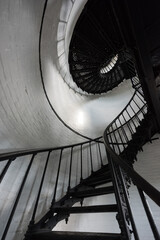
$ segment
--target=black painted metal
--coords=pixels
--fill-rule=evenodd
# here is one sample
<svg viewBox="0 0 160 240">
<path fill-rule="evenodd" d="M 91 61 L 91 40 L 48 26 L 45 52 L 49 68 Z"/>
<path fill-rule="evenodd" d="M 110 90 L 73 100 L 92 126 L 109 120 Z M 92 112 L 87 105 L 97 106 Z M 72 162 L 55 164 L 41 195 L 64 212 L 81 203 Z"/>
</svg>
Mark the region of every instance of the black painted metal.
<svg viewBox="0 0 160 240">
<path fill-rule="evenodd" d="M 132 212 L 128 198 L 128 195 L 125 182 L 123 174 L 121 169 L 120 168 L 119 166 L 118 168 L 119 172 L 119 176 L 121 180 L 122 184 L 123 185 L 121 185 L 123 189 L 123 193 L 125 198 L 125 200 L 129 214 L 130 221 L 132 225 L 133 232 L 135 240 L 139 240 L 139 238 L 135 222 L 133 216 Z"/>
<path fill-rule="evenodd" d="M 54 191 L 53 199 L 51 205 L 52 208 L 54 204 L 55 203 L 57 190 L 58 182 L 60 171 L 61 164 L 62 158 L 63 147 L 60 152 L 59 162 L 58 167 L 57 173 L 55 186 Z"/>
<path fill-rule="evenodd" d="M 89 145 L 90 155 L 90 159 L 91 169 L 91 173 L 95 172 L 93 170 L 93 165 L 92 152 L 92 148 L 91 150 L 92 146 L 90 141 Z"/>
<path fill-rule="evenodd" d="M 71 72 L 73 79 L 77 86 L 86 92 L 94 94 L 100 94 L 108 91 L 112 89 L 125 79 L 132 78 L 135 74 L 135 72 L 126 70 L 128 65 L 128 59 L 124 60 L 124 51 L 122 51 L 124 45 L 121 36 L 118 26 L 115 20 L 110 1 L 103 1 L 92 0 L 92 5 L 89 0 L 83 10 L 78 20 L 73 33 L 70 45 L 69 54 L 70 73 Z M 117 55 L 118 57 L 118 61 L 111 59 Z M 105 68 L 104 69 L 104 73 L 101 73 L 101 69 Z M 88 76 L 90 77 L 88 80 Z"/>
<path fill-rule="evenodd" d="M 72 162 L 73 150 L 73 146 L 71 149 L 70 160 L 70 164 L 69 173 L 68 186 L 68 191 L 67 189 L 68 193 L 71 187 L 70 184 L 71 184 L 71 180 L 72 166 Z"/>
<path fill-rule="evenodd" d="M 57 213 L 61 212 L 70 214 L 74 214 L 79 213 L 79 214 L 88 213 L 93 213 L 110 212 L 117 212 L 118 208 L 117 210 L 117 205 L 115 204 L 111 204 L 113 205 L 102 205 L 96 206 L 98 205 L 92 206 L 76 207 L 70 207 L 72 208 L 66 207 L 58 207 L 53 210 Z"/>
<path fill-rule="evenodd" d="M 138 191 L 141 198 L 141 200 L 143 204 L 146 214 L 148 218 L 149 224 L 150 222 L 150 226 L 152 230 L 155 240 L 160 240 L 160 236 L 157 228 L 155 223 L 150 209 L 145 196 L 142 190 L 140 189 L 142 188 L 138 188 Z"/>
<path fill-rule="evenodd" d="M 119 186 L 117 176 L 118 178 L 116 170 L 115 165 L 112 160 L 111 156 L 108 154 L 107 153 L 109 163 L 110 165 L 112 176 L 114 188 L 116 200 L 117 201 L 118 213 L 119 213 L 117 219 L 119 223 L 119 226 L 121 230 L 122 235 L 124 238 L 129 240 L 131 238 L 129 228 L 126 221 L 125 215 L 125 211 L 122 200 Z"/>
<path fill-rule="evenodd" d="M 99 155 L 100 157 L 101 167 L 103 167 L 103 164 L 101 151 L 100 145 L 101 144 L 97 143 L 98 145 Z"/>
<path fill-rule="evenodd" d="M 36 200 L 32 216 L 30 223 L 32 225 L 34 224 L 35 220 L 36 213 L 38 205 L 41 192 L 45 176 L 46 170 L 47 168 L 50 155 L 51 152 L 49 150 L 47 157 L 45 165 L 43 172 L 43 173 L 40 184 L 39 189 Z"/>
<path fill-rule="evenodd" d="M 95 233 L 89 232 L 73 232 L 65 231 L 59 232 L 55 231 L 53 232 L 44 232 L 38 234 L 38 233 L 33 234 L 33 235 L 30 240 L 54 240 L 52 239 L 61 240 L 81 240 L 116 240 L 121 240 L 121 236 L 120 234 L 110 233 L 99 233 L 93 232 Z"/>
<path fill-rule="evenodd" d="M 84 180 L 83 179 L 83 163 L 82 158 L 83 160 L 83 155 L 82 151 L 83 145 L 81 144 L 80 148 L 81 146 L 81 176 L 80 181 Z"/>
<path fill-rule="evenodd" d="M 24 186 L 30 170 L 35 156 L 33 153 L 33 156 L 31 158 L 30 163 L 29 163 L 26 171 L 21 184 L 16 197 L 15 201 L 13 205 L 13 207 L 10 214 L 9 218 L 4 231 L 2 236 L 1 240 L 4 240 L 6 238 L 8 231 L 9 228 L 11 223 L 16 209 L 20 198 L 22 193 L 23 189 Z"/>
<path fill-rule="evenodd" d="M 114 193 L 114 189 L 113 186 L 108 186 L 110 187 L 96 188 L 89 190 L 85 190 L 81 191 L 83 190 L 77 192 L 77 191 L 70 195 L 72 196 L 84 198 L 90 197 L 103 195 L 108 194 Z"/>
<path fill-rule="evenodd" d="M 0 183 L 1 183 L 4 177 L 7 172 L 7 169 L 8 171 L 10 164 L 11 166 L 12 161 L 16 159 L 14 158 L 10 158 L 6 164 L 0 175 Z"/>
</svg>

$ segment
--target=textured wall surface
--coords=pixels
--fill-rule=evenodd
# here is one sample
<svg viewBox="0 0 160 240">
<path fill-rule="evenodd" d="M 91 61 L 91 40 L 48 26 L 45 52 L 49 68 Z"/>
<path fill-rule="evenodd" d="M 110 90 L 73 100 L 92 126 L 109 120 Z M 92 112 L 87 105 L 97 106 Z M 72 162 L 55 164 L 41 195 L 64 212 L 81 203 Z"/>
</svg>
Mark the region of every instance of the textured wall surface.
<svg viewBox="0 0 160 240">
<path fill-rule="evenodd" d="M 17 148 L 29 148 L 61 145 L 76 141 L 83 141 L 83 139 L 77 136 L 69 130 L 59 121 L 50 107 L 45 96 L 42 86 L 39 68 L 39 53 L 38 49 L 39 43 L 39 36 L 40 26 L 44 4 L 44 0 L 29 1 L 24 0 L 20 1 L 16 0 L 14 1 L 7 0 L 3 1 L 0 1 L 0 57 L 0 149 Z M 61 1 L 58 1 L 60 6 Z"/>
</svg>

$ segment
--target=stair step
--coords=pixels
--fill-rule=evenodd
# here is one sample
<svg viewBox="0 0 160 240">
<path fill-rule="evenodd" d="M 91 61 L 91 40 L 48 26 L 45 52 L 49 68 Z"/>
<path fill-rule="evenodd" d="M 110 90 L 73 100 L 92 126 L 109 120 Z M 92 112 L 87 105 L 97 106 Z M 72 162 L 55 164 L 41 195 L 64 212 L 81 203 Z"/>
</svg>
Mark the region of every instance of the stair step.
<svg viewBox="0 0 160 240">
<path fill-rule="evenodd" d="M 98 170 L 92 173 L 89 177 L 90 179 L 90 177 L 99 176 L 100 174 L 104 174 L 105 173 L 110 172 L 110 169 L 108 164 L 107 164 L 103 166 Z"/>
<path fill-rule="evenodd" d="M 60 207 L 54 208 L 54 212 L 57 213 L 58 213 L 62 212 L 67 214 L 86 213 L 92 213 L 109 212 L 116 212 L 118 211 L 117 204 L 112 204 L 110 205 L 96 205 L 92 206 L 76 207 Z"/>
<path fill-rule="evenodd" d="M 113 186 L 108 186 L 110 187 L 106 187 L 94 189 L 81 191 L 77 192 L 79 191 L 71 193 L 71 196 L 76 197 L 78 197 L 83 198 L 96 196 L 101 195 L 110 194 L 114 192 L 114 190 Z"/>
<path fill-rule="evenodd" d="M 103 176 L 87 179 L 88 180 L 84 181 L 84 185 L 85 184 L 89 186 L 95 186 L 100 185 L 106 183 L 108 183 L 112 181 L 111 175 L 109 174 L 105 174 L 107 175 L 101 175 Z"/>
<path fill-rule="evenodd" d="M 50 232 L 36 233 L 32 235 L 31 240 L 87 240 L 119 240 L 121 239 L 121 235 L 120 234 L 112 233 L 99 233 L 93 232 L 95 233 L 89 232 L 79 232 L 59 231 L 53 231 L 55 232 Z"/>
</svg>

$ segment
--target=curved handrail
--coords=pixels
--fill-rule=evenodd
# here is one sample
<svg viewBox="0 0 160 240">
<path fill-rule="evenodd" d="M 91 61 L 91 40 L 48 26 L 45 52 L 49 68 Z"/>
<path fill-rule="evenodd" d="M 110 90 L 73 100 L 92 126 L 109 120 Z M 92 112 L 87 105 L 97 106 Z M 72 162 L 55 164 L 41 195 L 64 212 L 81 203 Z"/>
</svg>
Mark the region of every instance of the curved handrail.
<svg viewBox="0 0 160 240">
<path fill-rule="evenodd" d="M 12 159 L 22 156 L 33 154 L 36 155 L 37 153 L 48 152 L 56 150 L 59 150 L 69 148 L 73 148 L 77 146 L 79 146 L 92 142 L 97 142 L 101 143 L 103 142 L 98 140 L 102 138 L 103 137 L 100 137 L 96 138 L 92 140 L 87 141 L 75 144 L 62 146 L 53 148 L 47 148 L 31 149 L 18 151 L 3 153 L 0 154 L 0 162 L 5 160 Z"/>
<path fill-rule="evenodd" d="M 112 149 L 114 149 L 118 155 L 123 152 L 123 151 L 127 146 L 129 142 L 132 138 L 133 134 L 136 133 L 136 129 L 140 124 L 143 118 L 144 120 L 144 115 L 147 114 L 147 105 L 145 101 L 139 93 L 138 91 L 135 91 L 132 97 L 128 103 L 125 107 L 115 119 L 110 123 L 105 131 L 104 135 L 108 136 L 108 141 Z M 120 146 L 115 149 L 115 144 L 117 144 Z M 135 107 L 132 106 L 135 105 Z"/>
<path fill-rule="evenodd" d="M 135 132 L 135 127 L 131 126 L 130 122 L 135 118 L 141 113 L 144 116 L 147 112 L 143 111 L 147 110 L 147 105 L 145 101 L 141 99 L 143 102 L 142 110 L 137 111 L 133 117 L 129 119 L 123 124 L 114 129 L 113 128 L 114 124 L 116 126 L 116 121 L 126 112 L 128 107 L 131 106 L 132 103 L 138 91 L 135 91 L 132 97 L 129 102 L 126 106 L 121 112 L 109 125 L 104 132 L 103 139 L 104 137 L 104 142 L 107 150 L 110 155 L 115 163 L 119 165 L 128 175 L 132 180 L 134 184 L 135 184 L 141 189 L 159 206 L 160 206 L 160 192 L 156 189 L 148 182 L 142 177 L 124 160 L 120 154 L 122 153 L 124 149 L 128 146 L 128 141 L 132 140 L 127 137 L 126 131 L 122 131 L 123 134 L 126 134 L 125 138 L 122 137 L 118 131 L 117 135 L 116 136 L 116 131 L 122 128 L 123 130 L 124 125 L 128 126 L 128 128 L 130 128 L 131 133 L 129 133 L 132 137 Z M 118 135 L 119 133 L 119 142 L 117 141 Z M 114 142 L 110 140 L 112 140 L 113 139 L 113 135 L 114 135 Z M 117 148 L 114 147 L 117 145 Z M 121 149 L 120 145 L 122 145 Z M 132 123 L 134 126 L 133 121 Z"/>
</svg>

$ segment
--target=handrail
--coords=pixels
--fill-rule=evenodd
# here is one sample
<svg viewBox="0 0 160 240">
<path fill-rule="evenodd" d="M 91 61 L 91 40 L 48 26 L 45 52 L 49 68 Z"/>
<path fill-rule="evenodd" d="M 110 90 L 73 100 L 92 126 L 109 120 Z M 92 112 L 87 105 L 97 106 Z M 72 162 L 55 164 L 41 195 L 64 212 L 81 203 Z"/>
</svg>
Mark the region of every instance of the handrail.
<svg viewBox="0 0 160 240">
<path fill-rule="evenodd" d="M 41 201 L 41 197 L 43 197 L 43 193 L 45 186 L 51 181 L 46 181 L 46 176 L 50 175 L 50 166 L 54 164 L 53 160 L 55 155 L 55 171 L 51 178 L 53 192 L 49 193 L 51 200 L 50 209 L 53 209 L 57 201 L 62 197 L 68 196 L 70 189 L 81 183 L 95 171 L 106 165 L 106 158 L 104 144 L 101 140 L 102 136 L 88 141 L 75 144 L 53 148 L 33 149 L 26 150 L 0 154 L 0 162 L 6 160 L 7 160 L 5 164 L 2 164 L 2 169 L 0 175 L 0 183 L 3 185 L 10 174 L 9 171 L 12 171 L 12 167 L 16 166 L 20 162 L 16 160 L 22 156 L 28 156 L 27 162 L 30 164 L 22 164 L 23 168 L 22 174 L 23 176 L 22 182 L 20 182 L 20 186 L 15 190 L 15 197 L 13 200 L 13 204 L 9 213 L 7 220 L 4 225 L 4 229 L 2 231 L 0 235 L 2 240 L 5 240 L 14 217 L 16 212 L 19 207 L 19 203 L 25 187 L 28 186 L 33 194 L 32 185 L 27 185 L 27 181 L 29 178 L 30 174 L 34 174 L 34 176 L 38 178 L 37 192 L 35 192 L 35 202 L 33 202 L 32 215 L 29 226 L 33 226 L 36 222 L 39 214 L 38 209 L 40 205 Z M 60 170 L 68 163 L 69 165 L 69 169 L 66 168 L 65 175 L 67 180 L 65 186 L 63 186 L 63 191 L 59 194 L 59 186 L 61 186 L 61 178 L 64 172 Z M 42 163 L 41 157 L 43 157 L 43 161 L 44 163 L 40 170 L 42 171 L 39 176 L 39 169 L 35 173 L 33 164 Z M 92 151 L 96 152 L 97 161 L 93 161 Z M 39 156 L 38 153 L 46 152 L 45 156 Z M 74 167 L 75 161 L 77 163 L 76 174 Z M 88 152 L 90 152 L 88 160 L 88 164 L 86 161 L 86 157 L 88 157 Z M 104 147 L 100 147 L 100 143 L 102 143 Z M 10 183 L 10 187 L 12 190 L 12 183 Z M 55 154 L 51 155 L 52 154 L 55 150 Z M 13 160 L 16 163 L 12 164 Z M 53 176 L 57 176 L 53 179 Z M 85 163 L 87 164 L 84 168 Z M 70 160 L 68 161 L 68 156 Z M 63 150 L 67 149 L 67 151 Z"/>
<path fill-rule="evenodd" d="M 144 120 L 144 115 L 147 114 L 147 105 L 144 99 L 142 99 L 142 96 L 140 97 L 139 91 L 135 91 L 129 102 L 116 118 L 110 123 L 105 131 L 105 135 L 109 136 L 108 137 L 108 142 L 110 145 L 112 149 L 114 149 L 118 155 L 121 154 L 128 145 L 129 141 L 131 140 L 134 133 L 136 133 L 136 129 L 140 124 L 143 118 Z M 136 109 L 131 105 L 136 105 Z M 115 145 L 117 145 L 116 149 L 115 149 Z"/>
<path fill-rule="evenodd" d="M 119 156 L 111 149 L 108 141 L 107 136 L 104 131 L 104 142 L 108 152 L 109 152 L 112 157 L 114 162 L 119 165 L 122 169 L 124 169 L 132 180 L 134 184 L 135 184 L 145 192 L 159 207 L 160 205 L 160 192 L 156 189 L 149 183 L 143 178 L 131 167 Z"/>
<path fill-rule="evenodd" d="M 90 140 L 83 142 L 75 144 L 62 146 L 53 148 L 44 148 L 32 149 L 17 151 L 6 153 L 1 153 L 0 156 L 0 162 L 8 159 L 15 158 L 22 156 L 33 154 L 35 154 L 39 153 L 52 151 L 57 150 L 69 148 L 78 146 L 86 144 L 90 142 L 98 142 L 102 143 L 102 142 L 98 140 L 102 138 L 103 137 L 100 137 L 96 138 L 92 140 Z"/>
<path fill-rule="evenodd" d="M 124 133 L 126 138 L 122 139 L 122 136 L 118 131 L 119 135 L 119 140 L 122 142 L 118 142 L 117 139 L 118 135 L 115 135 L 114 136 L 114 142 L 110 142 L 109 137 L 112 141 L 112 139 L 111 135 L 114 133 L 115 134 L 115 132 L 126 124 L 127 125 L 133 118 L 134 117 L 136 118 L 137 113 L 135 111 L 135 114 L 132 118 L 128 119 L 123 125 L 120 121 L 121 125 L 119 127 L 115 124 L 116 122 L 123 114 L 126 110 L 131 104 L 135 97 L 137 93 L 137 91 L 135 91 L 132 97 L 129 102 L 126 106 L 121 112 L 108 126 L 104 132 L 103 136 L 105 145 L 108 152 L 111 156 L 112 157 L 114 162 L 119 165 L 122 169 L 124 169 L 133 182 L 135 184 L 141 189 L 159 206 L 160 206 L 160 192 L 156 189 L 149 183 L 136 172 L 127 162 L 123 159 L 121 154 L 126 147 L 127 147 L 129 142 L 132 139 L 128 139 L 128 138 L 125 131 Z M 133 136 L 133 134 L 137 132 L 133 130 L 135 127 L 129 130 L 131 131 L 130 135 Z M 148 108 L 144 100 L 144 106 L 143 104 L 142 109 L 143 107 Z M 113 125 L 114 123 L 117 128 L 113 130 Z M 122 145 L 124 149 L 120 149 L 120 145 Z M 114 148 L 117 145 L 118 150 Z M 144 115 L 144 111 L 142 114 Z M 111 131 L 109 130 L 112 129 Z"/>
</svg>

